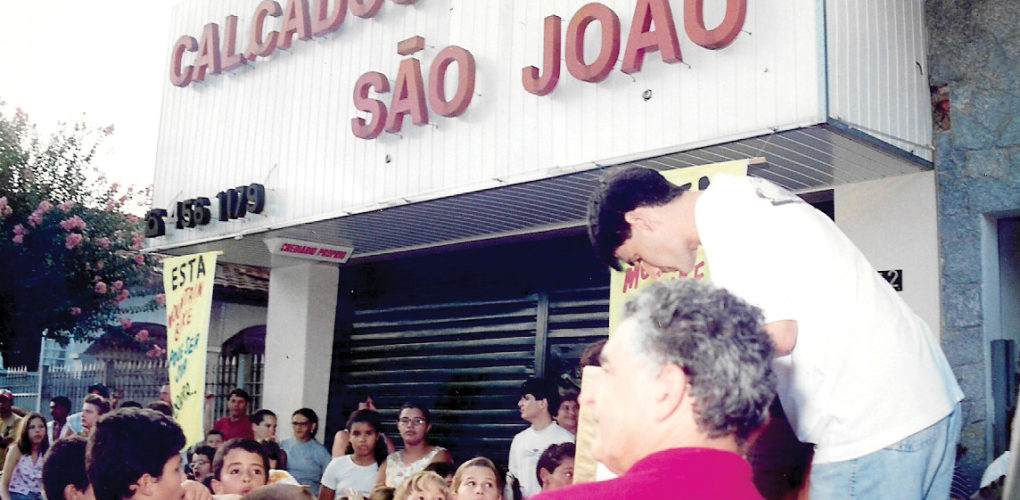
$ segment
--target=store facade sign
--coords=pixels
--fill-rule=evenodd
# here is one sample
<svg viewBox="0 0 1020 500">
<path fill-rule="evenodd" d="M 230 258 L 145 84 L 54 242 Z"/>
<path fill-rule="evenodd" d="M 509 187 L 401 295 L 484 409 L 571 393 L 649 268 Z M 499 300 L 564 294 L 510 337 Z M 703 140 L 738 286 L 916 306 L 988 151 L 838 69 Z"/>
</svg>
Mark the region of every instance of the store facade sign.
<svg viewBox="0 0 1020 500">
<path fill-rule="evenodd" d="M 335 246 L 306 241 L 281 238 L 269 238 L 264 241 L 270 253 L 274 255 L 341 264 L 348 262 L 354 247 Z"/>
</svg>

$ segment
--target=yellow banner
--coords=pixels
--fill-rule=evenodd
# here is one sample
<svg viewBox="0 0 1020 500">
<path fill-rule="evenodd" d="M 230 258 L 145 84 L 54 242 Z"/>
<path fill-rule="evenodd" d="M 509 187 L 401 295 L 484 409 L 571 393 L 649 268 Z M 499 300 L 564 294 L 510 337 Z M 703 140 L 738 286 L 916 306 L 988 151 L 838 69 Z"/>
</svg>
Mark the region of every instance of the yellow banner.
<svg viewBox="0 0 1020 500">
<path fill-rule="evenodd" d="M 641 289 L 656 280 L 639 268 L 625 267 L 624 271 L 617 271 L 610 269 L 609 331 L 611 335 L 622 318 L 625 303 Z M 699 190 L 708 186 L 715 175 L 719 173 L 741 176 L 746 175 L 748 160 L 737 160 L 694 167 L 687 167 L 661 172 L 666 179 L 677 185 L 692 183 L 692 190 Z M 703 249 L 699 248 L 695 266 L 689 276 L 677 272 L 662 274 L 661 280 L 682 278 L 711 279 Z"/>
<path fill-rule="evenodd" d="M 174 417 L 184 430 L 188 446 L 204 440 L 203 418 L 206 354 L 217 252 L 204 253 L 165 259 L 163 273 L 167 319 L 168 367 Z"/>
</svg>

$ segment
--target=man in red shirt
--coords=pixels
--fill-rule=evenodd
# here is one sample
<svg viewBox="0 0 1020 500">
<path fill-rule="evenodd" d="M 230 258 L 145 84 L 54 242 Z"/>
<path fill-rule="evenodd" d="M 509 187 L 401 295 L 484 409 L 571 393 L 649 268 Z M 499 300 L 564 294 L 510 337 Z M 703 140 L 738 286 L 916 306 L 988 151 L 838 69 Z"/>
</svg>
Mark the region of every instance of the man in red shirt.
<svg viewBox="0 0 1020 500">
<path fill-rule="evenodd" d="M 592 454 L 619 477 L 613 480 L 580 484 L 538 495 L 533 500 L 587 499 L 717 499 L 742 500 L 763 498 L 753 484 L 751 466 L 740 454 L 748 436 L 764 422 L 775 393 L 775 378 L 771 367 L 772 343 L 762 327 L 761 311 L 726 292 L 689 278 L 652 284 L 626 305 L 626 317 L 611 336 L 600 354 L 601 371 L 586 371 L 582 406 L 594 409 L 596 436 Z"/>
<path fill-rule="evenodd" d="M 231 391 L 228 402 L 228 406 L 229 416 L 221 418 L 215 422 L 213 429 L 222 433 L 224 441 L 228 441 L 234 438 L 254 439 L 253 429 L 247 411 L 251 401 L 250 395 L 243 389 L 238 388 Z"/>
</svg>

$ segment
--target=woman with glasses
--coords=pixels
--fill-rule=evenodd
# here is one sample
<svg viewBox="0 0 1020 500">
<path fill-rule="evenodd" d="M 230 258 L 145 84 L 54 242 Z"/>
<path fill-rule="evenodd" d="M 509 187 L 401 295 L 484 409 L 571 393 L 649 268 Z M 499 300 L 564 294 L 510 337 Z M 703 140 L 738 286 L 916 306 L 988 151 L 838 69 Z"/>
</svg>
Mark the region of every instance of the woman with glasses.
<svg viewBox="0 0 1020 500">
<path fill-rule="evenodd" d="M 404 443 L 404 449 L 390 454 L 385 461 L 380 465 L 376 485 L 397 488 L 403 481 L 417 473 L 423 471 L 430 463 L 453 463 L 452 456 L 445 448 L 429 445 L 427 441 L 427 435 L 431 427 L 429 411 L 414 403 L 408 402 L 403 405 L 399 414 L 398 423 L 398 428 Z"/>
<path fill-rule="evenodd" d="M 300 484 L 308 486 L 314 495 L 318 496 L 322 474 L 331 459 L 330 453 L 322 444 L 315 440 L 318 422 L 318 417 L 314 410 L 307 408 L 303 408 L 294 412 L 292 416 L 292 422 L 294 438 L 285 440 L 279 444 L 287 456 L 287 470 Z"/>
</svg>

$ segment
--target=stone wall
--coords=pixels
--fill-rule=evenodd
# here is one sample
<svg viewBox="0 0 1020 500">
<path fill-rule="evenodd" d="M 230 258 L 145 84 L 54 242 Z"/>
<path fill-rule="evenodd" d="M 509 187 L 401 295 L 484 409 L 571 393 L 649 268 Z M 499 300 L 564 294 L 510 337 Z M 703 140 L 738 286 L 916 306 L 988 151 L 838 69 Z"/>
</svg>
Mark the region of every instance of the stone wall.
<svg viewBox="0 0 1020 500">
<path fill-rule="evenodd" d="M 982 253 L 995 252 L 981 245 L 981 227 L 985 217 L 1020 208 L 1020 18 L 1017 14 L 1020 3 L 1014 0 L 927 0 L 925 4 L 929 33 L 929 75 L 933 87 L 946 86 L 949 94 L 949 120 L 936 119 L 936 147 L 935 162 L 938 196 L 943 346 L 966 395 L 962 441 L 969 450 L 961 465 L 974 487 L 986 463 L 986 424 L 988 419 L 985 394 L 987 366 L 985 361 L 982 301 Z"/>
</svg>

